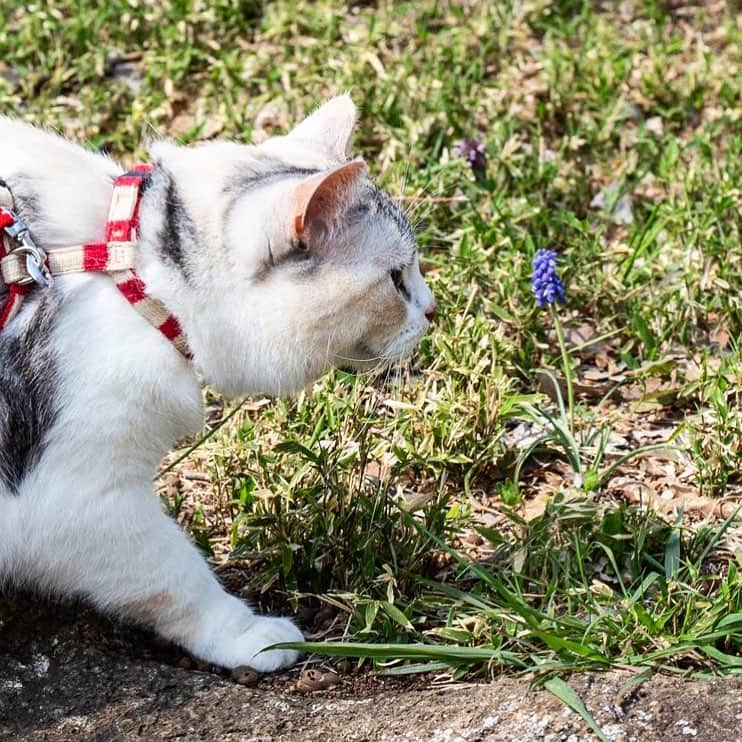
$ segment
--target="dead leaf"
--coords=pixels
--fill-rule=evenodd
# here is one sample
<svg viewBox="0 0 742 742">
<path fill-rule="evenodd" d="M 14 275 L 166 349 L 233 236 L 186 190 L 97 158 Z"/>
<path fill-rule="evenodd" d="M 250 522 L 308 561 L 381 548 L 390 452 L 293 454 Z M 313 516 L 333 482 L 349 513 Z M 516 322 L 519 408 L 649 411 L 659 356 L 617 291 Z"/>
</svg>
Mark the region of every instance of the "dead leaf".
<svg viewBox="0 0 742 742">
<path fill-rule="evenodd" d="M 543 516 L 546 508 L 551 499 L 551 494 L 539 493 L 534 498 L 526 500 L 523 507 L 523 516 L 526 521 L 530 521 Z M 560 476 L 559 481 L 559 487 L 561 486 L 562 480 Z"/>
<path fill-rule="evenodd" d="M 604 381 L 609 379 L 610 375 L 607 371 L 603 371 L 597 368 L 587 368 L 582 374 L 583 378 L 592 381 Z"/>
<path fill-rule="evenodd" d="M 233 680 L 239 684 L 250 687 L 254 687 L 258 682 L 261 676 L 254 670 L 247 666 L 239 666 L 234 668 L 231 673 Z"/>
<path fill-rule="evenodd" d="M 569 327 L 565 328 L 565 338 L 568 345 L 573 346 L 582 345 L 587 343 L 598 335 L 597 334 L 595 328 L 591 325 L 587 323 L 581 323 L 579 327 Z"/>
<path fill-rule="evenodd" d="M 316 669 L 310 669 L 302 672 L 296 686 L 296 690 L 300 693 L 304 694 L 333 688 L 338 685 L 339 681 L 338 675 L 331 671 L 323 671 Z"/>
<path fill-rule="evenodd" d="M 613 223 L 619 225 L 629 225 L 633 224 L 632 200 L 629 193 L 621 195 L 617 200 L 613 200 L 619 186 L 618 182 L 612 182 L 596 194 L 589 204 L 591 208 L 603 211 L 607 214 Z"/>
<path fill-rule="evenodd" d="M 21 75 L 19 71 L 14 67 L 12 67 L 3 61 L 0 61 L 0 77 L 7 82 L 13 91 L 20 87 Z"/>
<path fill-rule="evenodd" d="M 259 111 L 254 120 L 253 127 L 253 141 L 258 144 L 266 140 L 278 132 L 288 128 L 288 112 L 286 106 L 276 101 L 270 101 L 263 106 Z"/>
<path fill-rule="evenodd" d="M 660 116 L 654 116 L 647 119 L 645 123 L 645 128 L 657 137 L 661 137 L 663 134 L 663 122 Z"/>
<path fill-rule="evenodd" d="M 711 342 L 723 349 L 728 348 L 730 337 L 728 328 L 724 325 L 720 324 L 713 329 L 710 335 Z"/>
<path fill-rule="evenodd" d="M 185 133 L 194 127 L 194 118 L 192 114 L 188 112 L 183 112 L 174 117 L 171 121 L 168 127 L 168 133 L 170 136 L 177 137 Z"/>
<path fill-rule="evenodd" d="M 220 116 L 209 116 L 204 123 L 199 133 L 199 140 L 206 140 L 211 139 L 219 135 L 223 129 L 224 123 Z"/>
</svg>

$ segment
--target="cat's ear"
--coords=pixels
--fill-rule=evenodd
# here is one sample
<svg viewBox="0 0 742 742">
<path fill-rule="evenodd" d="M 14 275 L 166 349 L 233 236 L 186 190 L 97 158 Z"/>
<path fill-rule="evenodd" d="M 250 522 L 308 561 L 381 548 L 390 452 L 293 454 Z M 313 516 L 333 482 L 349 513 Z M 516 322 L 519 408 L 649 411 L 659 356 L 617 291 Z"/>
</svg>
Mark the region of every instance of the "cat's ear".
<svg viewBox="0 0 742 742">
<path fill-rule="evenodd" d="M 355 160 L 330 170 L 305 178 L 295 190 L 296 208 L 292 226 L 296 237 L 300 238 L 309 230 L 324 231 L 339 216 L 350 201 L 353 189 L 357 182 L 365 176 L 367 171 L 365 163 L 361 160 Z"/>
<path fill-rule="evenodd" d="M 345 94 L 331 99 L 300 123 L 288 134 L 288 138 L 311 144 L 327 155 L 330 160 L 346 160 L 348 147 L 356 121 L 356 108 L 349 95 Z"/>
</svg>

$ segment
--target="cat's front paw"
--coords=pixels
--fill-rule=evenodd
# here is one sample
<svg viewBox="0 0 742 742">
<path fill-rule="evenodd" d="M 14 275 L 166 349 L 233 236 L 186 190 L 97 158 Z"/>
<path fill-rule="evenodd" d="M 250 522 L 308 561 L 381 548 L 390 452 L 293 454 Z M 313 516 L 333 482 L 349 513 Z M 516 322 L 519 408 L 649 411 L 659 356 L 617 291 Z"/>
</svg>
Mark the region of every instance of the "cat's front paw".
<svg viewBox="0 0 742 742">
<path fill-rule="evenodd" d="M 256 616 L 249 628 L 238 638 L 235 650 L 235 660 L 234 665 L 247 665 L 259 672 L 270 672 L 293 665 L 299 657 L 299 652 L 294 650 L 271 650 L 261 653 L 262 649 L 273 644 L 284 642 L 298 642 L 303 641 L 303 636 L 299 629 L 288 619 L 262 616 Z"/>
</svg>

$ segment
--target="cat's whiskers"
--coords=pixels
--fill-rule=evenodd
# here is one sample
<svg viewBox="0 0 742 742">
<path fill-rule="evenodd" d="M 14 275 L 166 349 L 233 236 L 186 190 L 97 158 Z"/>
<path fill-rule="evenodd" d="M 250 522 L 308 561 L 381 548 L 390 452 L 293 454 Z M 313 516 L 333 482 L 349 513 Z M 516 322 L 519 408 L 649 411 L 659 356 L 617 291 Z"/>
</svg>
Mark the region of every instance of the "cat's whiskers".
<svg viewBox="0 0 742 742">
<path fill-rule="evenodd" d="M 333 356 L 338 359 L 351 362 L 362 363 L 366 363 L 374 361 L 387 361 L 392 359 L 386 355 L 381 355 L 373 357 L 359 358 L 355 358 L 342 355 L 338 353 L 333 353 Z"/>
<path fill-rule="evenodd" d="M 325 363 L 329 366 L 331 356 L 336 357 L 338 356 L 331 352 L 332 341 L 333 341 L 337 329 L 333 327 L 328 337 L 326 348 L 326 352 Z"/>
<path fill-rule="evenodd" d="M 422 204 L 426 204 L 430 209 L 430 202 L 425 199 L 429 191 L 434 185 L 432 181 L 428 181 L 414 196 L 408 197 L 402 197 L 401 199 L 404 204 L 403 211 L 407 219 L 412 222 L 416 211 Z M 435 198 L 441 195 L 442 190 L 432 197 Z"/>
<path fill-rule="evenodd" d="M 405 165 L 402 175 L 402 181 L 400 191 L 402 195 L 401 200 L 403 200 L 406 192 L 407 186 L 410 170 L 410 164 L 408 159 Z"/>
</svg>

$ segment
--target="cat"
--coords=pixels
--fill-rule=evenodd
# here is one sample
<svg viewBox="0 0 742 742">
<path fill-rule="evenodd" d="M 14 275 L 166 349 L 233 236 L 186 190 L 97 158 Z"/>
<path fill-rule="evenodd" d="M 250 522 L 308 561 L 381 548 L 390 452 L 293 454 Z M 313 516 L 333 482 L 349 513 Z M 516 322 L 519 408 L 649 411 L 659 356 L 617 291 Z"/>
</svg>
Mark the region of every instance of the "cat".
<svg viewBox="0 0 742 742">
<path fill-rule="evenodd" d="M 183 355 L 130 306 L 109 275 L 89 272 L 58 276 L 51 288 L 35 287 L 0 334 L 0 584 L 29 586 L 40 592 L 83 599 L 105 613 L 148 626 L 203 660 L 228 668 L 247 665 L 262 673 L 289 666 L 298 659 L 297 651 L 262 649 L 277 642 L 300 641 L 303 635 L 290 619 L 260 615 L 224 590 L 187 536 L 162 510 L 150 484 L 160 462 L 174 444 L 202 426 L 202 381 L 230 397 L 247 394 L 290 395 L 339 365 L 363 370 L 410 354 L 430 325 L 435 302 L 420 272 L 414 231 L 398 206 L 373 183 L 362 160 L 346 157 L 356 118 L 355 106 L 346 94 L 329 100 L 286 134 L 253 146 L 217 141 L 186 147 L 161 140 L 149 150 L 152 166 L 140 204 L 136 269 L 149 294 L 177 318 L 192 358 Z M 123 172 L 111 159 L 19 122 L 0 117 L 0 176 L 13 196 L 14 207 L 38 245 L 52 255 L 57 247 L 102 240 L 115 179 Z"/>
</svg>

